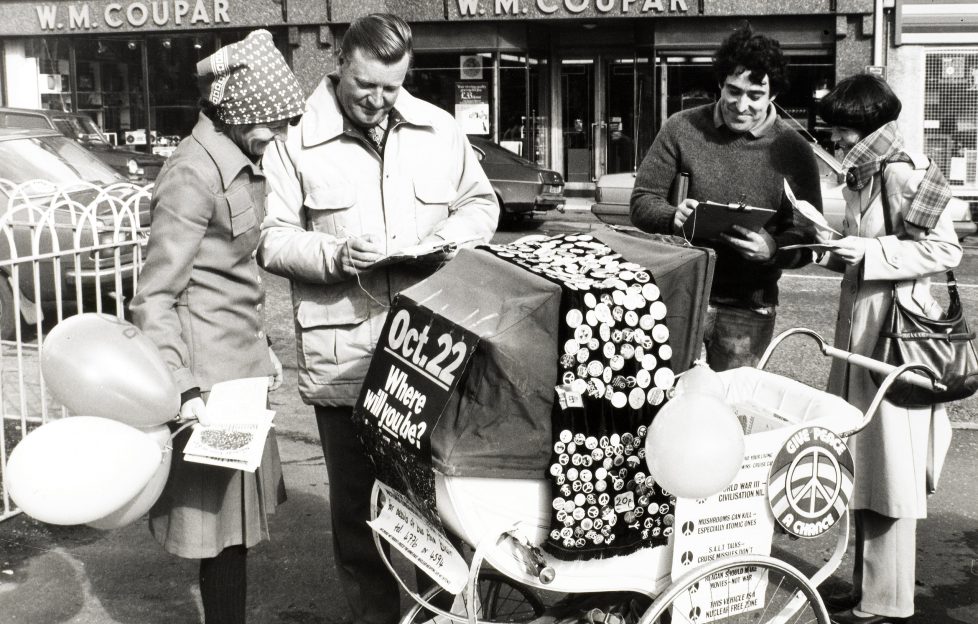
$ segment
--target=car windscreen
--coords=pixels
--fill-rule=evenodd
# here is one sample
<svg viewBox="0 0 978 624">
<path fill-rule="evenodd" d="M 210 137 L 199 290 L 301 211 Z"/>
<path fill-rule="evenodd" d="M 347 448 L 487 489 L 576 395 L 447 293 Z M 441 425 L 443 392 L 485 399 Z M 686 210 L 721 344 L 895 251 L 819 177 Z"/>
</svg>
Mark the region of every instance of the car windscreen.
<svg viewBox="0 0 978 624">
<path fill-rule="evenodd" d="M 69 117 L 56 117 L 52 119 L 59 132 L 70 138 L 75 138 L 87 144 L 108 144 L 99 129 L 91 119 L 86 117 Z"/>
<path fill-rule="evenodd" d="M 0 179 L 5 181 L 4 186 L 10 184 L 17 185 L 33 180 L 43 180 L 66 190 L 82 187 L 88 184 L 107 185 L 123 180 L 116 172 L 77 143 L 65 137 L 54 136 L 31 138 L 26 137 L 0 141 Z M 40 186 L 33 192 L 44 193 Z"/>
</svg>

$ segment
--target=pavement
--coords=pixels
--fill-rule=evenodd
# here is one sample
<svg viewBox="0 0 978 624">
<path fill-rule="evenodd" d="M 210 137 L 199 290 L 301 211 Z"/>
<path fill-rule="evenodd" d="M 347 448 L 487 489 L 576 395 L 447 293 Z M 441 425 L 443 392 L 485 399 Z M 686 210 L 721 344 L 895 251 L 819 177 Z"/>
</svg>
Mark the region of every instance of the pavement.
<svg viewBox="0 0 978 624">
<path fill-rule="evenodd" d="M 21 515 L 0 523 L 0 624 L 191 624 L 203 621 L 196 584 L 198 564 L 166 554 L 150 535 L 144 519 L 124 528 L 105 532 L 90 528 L 52 526 Z M 271 407 L 277 411 L 276 428 L 289 499 L 270 519 L 271 540 L 253 548 L 249 556 L 248 621 L 254 624 L 341 624 L 350 618 L 338 588 L 332 561 L 327 477 L 312 410 L 297 398 L 294 341 L 289 330 L 268 330 L 285 367 L 285 385 L 270 394 Z M 975 460 L 978 455 L 978 431 L 957 427 L 939 491 L 930 500 L 930 517 L 920 523 L 918 532 L 917 615 L 913 621 L 919 624 L 975 624 L 978 620 L 978 483 Z M 776 541 L 775 552 L 807 573 L 826 562 L 835 540 L 834 532 L 821 540 Z M 586 212 L 591 200 L 574 200 L 563 215 L 553 215 L 547 229 L 588 226 Z M 269 297 L 269 315 L 291 319 L 287 295 Z M 827 584 L 832 589 L 844 587 L 851 573 L 851 557 L 847 557 Z M 274 277 L 269 288 L 287 288 Z"/>
</svg>

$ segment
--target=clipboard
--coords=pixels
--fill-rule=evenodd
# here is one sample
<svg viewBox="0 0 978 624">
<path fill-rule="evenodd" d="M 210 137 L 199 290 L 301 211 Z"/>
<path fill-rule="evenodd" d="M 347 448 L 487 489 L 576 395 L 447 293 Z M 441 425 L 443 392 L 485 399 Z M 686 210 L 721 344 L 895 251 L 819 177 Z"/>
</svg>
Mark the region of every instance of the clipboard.
<svg viewBox="0 0 978 624">
<path fill-rule="evenodd" d="M 701 201 L 683 225 L 683 235 L 690 240 L 718 240 L 721 234 L 731 232 L 734 225 L 739 225 L 757 233 L 776 214 L 775 210 L 732 203 L 724 204 L 708 201 Z"/>
</svg>

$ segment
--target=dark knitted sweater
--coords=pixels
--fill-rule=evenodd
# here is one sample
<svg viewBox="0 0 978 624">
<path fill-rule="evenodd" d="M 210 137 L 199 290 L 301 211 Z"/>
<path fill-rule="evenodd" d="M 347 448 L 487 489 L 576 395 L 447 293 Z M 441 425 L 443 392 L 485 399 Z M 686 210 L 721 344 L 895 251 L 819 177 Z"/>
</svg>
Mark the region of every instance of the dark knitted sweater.
<svg viewBox="0 0 978 624">
<path fill-rule="evenodd" d="M 803 137 L 779 119 L 759 137 L 746 133 L 734 133 L 724 125 L 717 127 L 714 122 L 714 103 L 677 113 L 666 121 L 638 170 L 631 202 L 631 219 L 636 226 L 647 232 L 671 234 L 676 207 L 668 204 L 667 199 L 675 174 L 681 171 L 689 173 L 688 198 L 723 203 L 743 201 L 748 205 L 775 209 L 779 212 L 765 227 L 780 246 L 814 241 L 812 234 L 793 223 L 792 210 L 783 190 L 783 180 L 787 179 L 796 197 L 808 201 L 821 211 L 822 204 L 817 165 L 811 148 Z M 812 260 L 809 250 L 778 251 L 770 261 L 762 262 L 747 260 L 723 242 L 695 242 L 716 249 L 716 260 L 711 299 L 748 307 L 778 305 L 778 281 L 782 269 L 802 266 Z"/>
</svg>

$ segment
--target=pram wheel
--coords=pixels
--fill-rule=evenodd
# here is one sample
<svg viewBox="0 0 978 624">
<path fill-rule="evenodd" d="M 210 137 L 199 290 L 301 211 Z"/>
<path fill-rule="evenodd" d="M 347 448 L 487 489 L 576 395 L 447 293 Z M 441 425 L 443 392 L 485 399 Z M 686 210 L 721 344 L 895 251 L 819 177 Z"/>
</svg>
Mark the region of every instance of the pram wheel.
<svg viewBox="0 0 978 624">
<path fill-rule="evenodd" d="M 513 623 L 528 622 L 541 616 L 545 612 L 542 600 L 530 589 L 497 572 L 487 570 L 479 573 L 478 594 L 479 605 L 477 617 L 480 623 L 490 622 Z M 414 604 L 405 614 L 399 624 L 422 624 L 418 614 L 424 613 L 422 605 Z M 449 619 L 437 616 L 431 621 L 435 624 L 450 624 Z M 444 591 L 438 588 L 424 597 L 428 600 Z M 465 617 L 464 609 L 456 607 L 454 611 L 460 619 Z"/>
<path fill-rule="evenodd" d="M 830 624 L 830 620 L 814 585 L 795 568 L 779 560 L 768 557 L 747 555 L 725 559 L 695 569 L 674 583 L 657 598 L 637 624 L 696 624 L 703 621 L 718 622 L 725 624 Z M 751 602 L 749 608 L 744 606 L 747 601 Z"/>
</svg>

